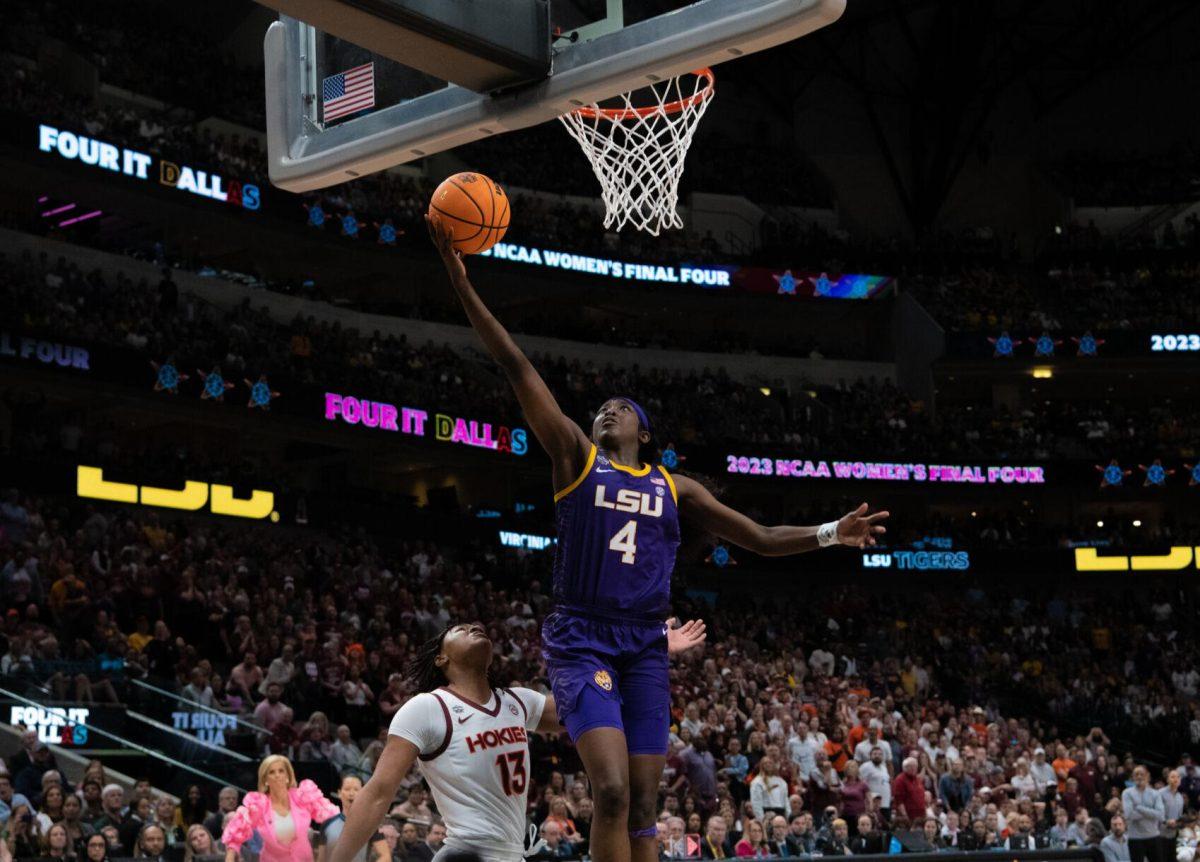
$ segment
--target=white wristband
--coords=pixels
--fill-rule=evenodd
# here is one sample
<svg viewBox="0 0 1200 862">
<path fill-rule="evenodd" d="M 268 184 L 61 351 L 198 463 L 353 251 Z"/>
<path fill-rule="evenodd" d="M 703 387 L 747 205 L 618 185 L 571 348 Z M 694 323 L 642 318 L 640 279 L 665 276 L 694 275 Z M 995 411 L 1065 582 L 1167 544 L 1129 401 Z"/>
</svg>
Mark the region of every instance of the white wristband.
<svg viewBox="0 0 1200 862">
<path fill-rule="evenodd" d="M 838 521 L 831 521 L 819 526 L 817 532 L 817 538 L 819 547 L 824 548 L 838 543 L 837 531 Z"/>
</svg>

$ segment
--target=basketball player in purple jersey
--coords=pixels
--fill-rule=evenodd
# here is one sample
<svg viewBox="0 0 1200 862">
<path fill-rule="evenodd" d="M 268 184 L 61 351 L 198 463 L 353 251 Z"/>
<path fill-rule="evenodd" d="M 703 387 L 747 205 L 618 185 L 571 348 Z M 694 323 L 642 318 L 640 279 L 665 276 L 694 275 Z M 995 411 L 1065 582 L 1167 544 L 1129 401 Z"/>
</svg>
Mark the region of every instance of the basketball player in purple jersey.
<svg viewBox="0 0 1200 862">
<path fill-rule="evenodd" d="M 599 407 L 589 436 L 563 412 L 536 370 L 472 287 L 462 259 L 439 220 L 427 218 L 431 235 L 471 324 L 512 385 L 531 429 L 551 459 L 558 538 L 553 570 L 554 609 L 543 624 L 543 648 L 558 715 L 583 760 L 593 792 L 594 808 L 590 852 L 596 862 L 656 862 L 656 798 L 666 757 L 670 717 L 667 638 L 662 621 L 668 612 L 670 579 L 680 538 L 680 515 L 706 531 L 764 556 L 789 555 L 837 544 L 861 548 L 873 545 L 888 512 L 869 514 L 865 503 L 839 520 L 816 527 L 764 526 L 717 501 L 700 483 L 645 462 L 653 455 L 651 419 L 635 401 L 625 396 L 613 397 Z"/>
</svg>

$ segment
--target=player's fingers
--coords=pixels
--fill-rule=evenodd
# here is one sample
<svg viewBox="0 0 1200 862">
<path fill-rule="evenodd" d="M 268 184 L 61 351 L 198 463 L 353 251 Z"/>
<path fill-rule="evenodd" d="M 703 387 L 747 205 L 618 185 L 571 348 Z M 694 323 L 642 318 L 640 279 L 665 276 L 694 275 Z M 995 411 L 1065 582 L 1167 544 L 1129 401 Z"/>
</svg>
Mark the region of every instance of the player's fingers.
<svg viewBox="0 0 1200 862">
<path fill-rule="evenodd" d="M 875 526 L 870 529 L 873 534 L 882 534 L 887 532 L 887 528 L 882 526 Z"/>
<path fill-rule="evenodd" d="M 426 215 L 432 226 L 431 229 L 437 246 L 443 251 L 447 250 L 450 244 L 450 235 L 449 230 L 438 214 Z"/>
<path fill-rule="evenodd" d="M 669 628 L 677 628 L 678 618 L 673 616 L 672 616 L 665 621 L 665 625 Z"/>
<path fill-rule="evenodd" d="M 867 521 L 872 523 L 889 518 L 890 512 L 886 510 L 875 513 L 866 518 Z"/>
<path fill-rule="evenodd" d="M 863 502 L 854 510 L 854 514 L 861 516 L 865 515 L 869 508 L 867 503 Z"/>
</svg>

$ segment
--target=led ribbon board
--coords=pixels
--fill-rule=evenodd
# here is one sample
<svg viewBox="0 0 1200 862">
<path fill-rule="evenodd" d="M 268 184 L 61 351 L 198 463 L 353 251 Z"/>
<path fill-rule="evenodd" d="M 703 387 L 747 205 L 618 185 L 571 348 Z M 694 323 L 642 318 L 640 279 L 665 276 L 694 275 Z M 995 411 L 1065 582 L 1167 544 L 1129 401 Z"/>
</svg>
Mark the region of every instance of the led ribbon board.
<svg viewBox="0 0 1200 862">
<path fill-rule="evenodd" d="M 813 460 L 808 459 L 760 457 L 730 454 L 725 456 L 727 473 L 740 475 L 835 480 L 870 480 L 927 483 L 1007 485 L 1018 484 L 1046 484 L 1045 469 L 1041 466 L 993 465 L 946 465 L 930 463 L 909 463 Z"/>
<path fill-rule="evenodd" d="M 480 420 L 452 416 L 445 414 L 434 414 L 431 423 L 429 412 L 423 409 L 367 400 L 331 392 L 325 393 L 324 416 L 326 420 L 419 437 L 431 436 L 438 441 L 464 445 L 523 456 L 528 450 L 528 438 L 526 430 L 518 427 L 511 429 Z"/>
<path fill-rule="evenodd" d="M 77 495 L 83 498 L 192 511 L 199 511 L 207 505 L 214 514 L 258 520 L 268 518 L 278 523 L 280 516 L 274 509 L 275 496 L 271 491 L 253 490 L 249 498 L 235 498 L 232 486 L 188 480 L 181 490 L 116 482 L 104 478 L 103 468 L 79 465 L 77 469 Z"/>
<path fill-rule="evenodd" d="M 160 184 L 212 200 L 240 207 L 247 210 L 258 210 L 261 205 L 261 191 L 257 185 L 226 178 L 214 173 L 97 139 L 45 124 L 39 124 L 37 145 L 40 152 L 57 155 L 63 159 L 105 170 L 134 179 L 147 181 L 156 175 Z"/>
</svg>

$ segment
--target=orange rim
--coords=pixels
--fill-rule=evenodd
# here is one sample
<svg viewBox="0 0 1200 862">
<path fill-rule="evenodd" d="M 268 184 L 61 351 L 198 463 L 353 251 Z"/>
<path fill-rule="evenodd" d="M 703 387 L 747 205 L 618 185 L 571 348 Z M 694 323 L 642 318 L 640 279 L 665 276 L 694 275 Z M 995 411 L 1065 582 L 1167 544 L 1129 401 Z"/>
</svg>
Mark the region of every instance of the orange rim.
<svg viewBox="0 0 1200 862">
<path fill-rule="evenodd" d="M 704 100 L 712 93 L 715 79 L 711 68 L 706 67 L 690 73 L 705 80 L 705 85 L 691 96 L 660 105 L 649 106 L 638 108 L 600 108 L 588 106 L 577 109 L 574 114 L 585 119 L 603 118 L 613 122 L 646 117 L 658 113 L 669 115 L 677 113 Z"/>
</svg>

